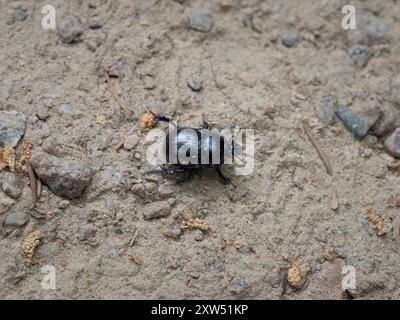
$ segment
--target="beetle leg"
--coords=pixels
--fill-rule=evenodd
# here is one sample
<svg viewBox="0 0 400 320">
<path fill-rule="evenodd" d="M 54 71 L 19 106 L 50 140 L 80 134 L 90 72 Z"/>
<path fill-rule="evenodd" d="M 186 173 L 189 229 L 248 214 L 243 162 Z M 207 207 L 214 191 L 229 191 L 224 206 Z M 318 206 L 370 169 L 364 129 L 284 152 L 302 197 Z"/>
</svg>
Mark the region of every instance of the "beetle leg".
<svg viewBox="0 0 400 320">
<path fill-rule="evenodd" d="M 225 176 L 222 172 L 220 167 L 217 166 L 216 169 L 217 173 L 219 177 L 223 183 L 224 184 L 229 184 L 231 183 L 230 179 Z"/>
<path fill-rule="evenodd" d="M 169 123 L 171 121 L 170 118 L 166 117 L 167 116 L 156 115 L 157 120 L 163 122 L 165 122 Z"/>
<path fill-rule="evenodd" d="M 184 182 L 191 179 L 191 170 L 183 168 L 173 168 L 173 169 L 165 167 L 166 166 L 161 165 L 161 170 L 166 174 L 173 175 L 178 184 Z"/>
<path fill-rule="evenodd" d="M 203 124 L 202 125 L 202 129 L 209 129 L 209 125 L 207 121 L 206 122 L 205 117 L 203 113 L 202 116 L 202 120 Z"/>
</svg>

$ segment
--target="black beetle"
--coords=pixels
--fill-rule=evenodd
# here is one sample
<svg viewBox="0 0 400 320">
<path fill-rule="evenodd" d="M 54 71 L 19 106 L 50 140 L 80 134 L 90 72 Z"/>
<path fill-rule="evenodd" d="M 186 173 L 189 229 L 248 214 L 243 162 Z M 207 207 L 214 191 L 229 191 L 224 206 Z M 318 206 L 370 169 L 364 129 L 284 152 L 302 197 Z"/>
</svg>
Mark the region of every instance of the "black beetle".
<svg viewBox="0 0 400 320">
<path fill-rule="evenodd" d="M 222 182 L 226 184 L 230 183 L 230 179 L 226 177 L 221 170 L 221 165 L 226 164 L 227 154 L 233 164 L 234 157 L 240 153 L 240 145 L 233 140 L 225 137 L 219 134 L 211 134 L 206 136 L 202 136 L 202 129 L 210 129 L 208 124 L 203 118 L 203 123 L 202 128 L 179 127 L 175 127 L 175 131 L 172 136 L 170 132 L 166 135 L 165 142 L 165 153 L 166 165 L 161 166 L 164 172 L 174 174 L 181 172 L 188 172 L 205 167 L 215 169 Z M 182 148 L 186 149 L 185 154 L 190 160 L 189 162 L 182 162 L 178 154 Z M 172 121 L 168 117 L 157 115 L 153 113 L 158 121 L 166 122 L 170 123 Z M 195 155 L 191 155 L 189 150 L 196 150 Z"/>
</svg>

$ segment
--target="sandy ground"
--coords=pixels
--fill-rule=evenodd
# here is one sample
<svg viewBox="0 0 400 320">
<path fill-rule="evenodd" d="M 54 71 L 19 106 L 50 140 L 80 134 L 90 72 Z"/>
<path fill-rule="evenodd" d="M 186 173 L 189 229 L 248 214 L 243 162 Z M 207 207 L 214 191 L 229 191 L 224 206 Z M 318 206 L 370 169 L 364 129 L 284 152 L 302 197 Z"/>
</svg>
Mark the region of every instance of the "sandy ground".
<svg viewBox="0 0 400 320">
<path fill-rule="evenodd" d="M 33 150 L 50 149 L 61 158 L 89 163 L 94 172 L 93 180 L 82 196 L 68 202 L 54 194 L 45 186 L 35 209 L 30 209 L 31 197 L 28 178 L 23 171 L 15 173 L 24 180 L 23 194 L 2 218 L 16 210 L 25 214 L 29 221 L 17 228 L 0 227 L 0 297 L 30 299 L 119 299 L 198 299 L 399 299 L 400 272 L 398 218 L 400 213 L 392 201 L 400 192 L 400 178 L 387 168 L 395 160 L 382 149 L 382 144 L 371 136 L 360 143 L 355 141 L 337 118 L 326 124 L 317 117 L 318 110 L 327 97 L 350 107 L 375 95 L 384 106 L 400 109 L 400 60 L 399 31 L 400 3 L 396 1 L 354 1 L 358 15 L 369 15 L 387 27 L 384 38 L 367 44 L 374 55 L 365 67 L 358 67 L 348 55 L 349 37 L 341 27 L 341 8 L 347 1 L 310 0 L 304 1 L 201 0 L 161 1 L 12 1 L 1 0 L 0 28 L 0 110 L 18 110 L 28 118 L 23 142 L 31 142 Z M 198 172 L 188 181 L 180 183 L 162 174 L 149 174 L 143 134 L 139 132 L 139 120 L 150 109 L 172 117 L 184 126 L 200 126 L 202 113 L 216 128 L 237 127 L 255 129 L 255 172 L 249 176 L 231 176 L 234 185 L 222 185 L 213 172 Z M 81 40 L 70 44 L 62 42 L 56 30 L 43 30 L 41 7 L 50 3 L 56 8 L 57 23 L 68 14 L 78 16 L 84 29 Z M 22 240 L 33 230 L 41 230 L 44 236 L 35 254 L 33 265 L 24 262 L 20 254 Z M 302 119 L 309 119 L 312 133 L 331 161 L 334 175 L 329 176 L 302 128 Z M 143 206 L 161 199 L 172 203 L 172 212 L 166 218 L 143 220 Z M 190 29 L 188 17 L 199 10 L 212 14 L 213 28 L 209 33 Z M 183 230 L 181 237 L 172 238 L 167 235 L 178 230 L 184 221 L 196 217 L 206 221 L 209 230 Z M 304 283 L 298 290 L 285 282 L 287 270 L 297 262 L 302 268 Z M 45 265 L 55 266 L 56 290 L 43 290 L 41 268 Z M 342 292 L 343 265 L 355 267 L 356 289 Z M 387 223 L 385 233 L 380 236 L 365 215 L 370 207 Z M 114 151 L 122 137 L 136 134 L 141 140 L 132 150 Z M 291 27 L 298 31 L 299 41 L 293 48 L 282 45 L 281 37 Z M 125 116 L 107 84 L 104 73 L 111 68 L 114 72 L 111 82 L 126 109 Z M 197 92 L 190 89 L 187 82 L 199 78 L 203 88 Z M 91 238 L 81 241 L 83 227 L 96 230 Z M 19 9 L 27 9 L 28 16 L 23 21 L 13 18 Z M 93 17 L 98 17 L 104 25 L 96 29 L 89 28 Z M 336 189 L 338 209 L 332 210 L 333 195 Z M 146 192 L 137 192 L 138 184 L 146 186 Z M 21 141 L 16 150 L 17 155 L 21 153 Z"/>
</svg>

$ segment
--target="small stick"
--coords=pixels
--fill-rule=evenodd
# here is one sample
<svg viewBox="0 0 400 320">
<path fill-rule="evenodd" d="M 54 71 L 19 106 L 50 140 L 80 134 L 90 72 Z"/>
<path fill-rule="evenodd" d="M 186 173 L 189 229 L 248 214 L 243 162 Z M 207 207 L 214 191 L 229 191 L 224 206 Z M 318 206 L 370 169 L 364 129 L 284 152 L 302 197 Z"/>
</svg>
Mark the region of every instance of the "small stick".
<svg viewBox="0 0 400 320">
<path fill-rule="evenodd" d="M 40 198 L 42 189 L 42 184 L 40 179 L 38 177 L 37 182 L 37 195 L 38 199 Z"/>
<path fill-rule="evenodd" d="M 133 246 L 133 245 L 135 242 L 138 236 L 138 231 L 136 230 L 129 243 L 129 246 Z"/>
<path fill-rule="evenodd" d="M 332 186 L 331 193 L 331 195 L 330 206 L 332 210 L 337 210 L 339 207 L 339 202 L 338 202 L 336 186 Z"/>
<path fill-rule="evenodd" d="M 118 152 L 119 152 L 119 150 L 123 147 L 125 140 L 125 136 L 124 139 L 123 137 L 115 147 L 115 151 Z"/>
<path fill-rule="evenodd" d="M 123 104 L 121 99 L 116 92 L 116 91 L 111 82 L 111 80 L 107 72 L 105 72 L 106 80 L 106 82 L 108 86 L 108 88 L 112 94 L 114 98 L 119 106 L 121 110 L 121 111 L 125 112 L 126 110 L 126 109 Z"/>
<path fill-rule="evenodd" d="M 304 129 L 304 130 L 311 143 L 314 147 L 316 150 L 326 169 L 327 173 L 331 176 L 333 175 L 333 171 L 329 160 L 327 156 L 323 150 L 321 148 L 313 136 L 311 132 L 307 121 L 303 119 Z"/>
<path fill-rule="evenodd" d="M 30 186 L 32 193 L 32 207 L 35 207 L 38 197 L 37 182 L 36 177 L 31 164 L 30 161 L 27 161 L 26 164 L 28 172 L 30 182 Z"/>
</svg>

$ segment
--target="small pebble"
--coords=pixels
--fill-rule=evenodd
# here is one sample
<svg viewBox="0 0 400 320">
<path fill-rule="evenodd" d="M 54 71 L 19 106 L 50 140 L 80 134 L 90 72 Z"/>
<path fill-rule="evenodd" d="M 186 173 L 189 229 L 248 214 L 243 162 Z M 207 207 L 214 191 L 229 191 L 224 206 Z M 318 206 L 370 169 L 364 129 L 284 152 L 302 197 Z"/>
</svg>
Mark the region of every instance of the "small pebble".
<svg viewBox="0 0 400 320">
<path fill-rule="evenodd" d="M 19 227 L 24 225 L 28 220 L 28 219 L 25 213 L 21 212 L 8 212 L 3 222 L 3 225 L 7 227 Z"/>
<path fill-rule="evenodd" d="M 146 190 L 146 191 L 150 193 L 155 191 L 157 187 L 157 184 L 153 182 L 147 182 L 143 184 L 143 185 Z"/>
<path fill-rule="evenodd" d="M 88 3 L 88 7 L 91 9 L 96 9 L 97 7 L 97 1 L 95 0 L 89 0 Z"/>
<path fill-rule="evenodd" d="M 40 120 L 45 121 L 49 118 L 50 114 L 49 113 L 49 107 L 43 103 L 39 103 L 37 106 L 37 110 L 36 115 Z"/>
<path fill-rule="evenodd" d="M 25 20 L 28 16 L 28 11 L 25 9 L 18 9 L 15 14 L 15 19 L 16 21 L 20 21 L 20 22 Z"/>
<path fill-rule="evenodd" d="M 141 183 L 137 183 L 139 184 L 134 184 L 132 187 L 132 192 L 136 195 L 141 195 L 145 192 L 145 188 L 143 184 Z"/>
<path fill-rule="evenodd" d="M 8 172 L 5 171 L 0 174 L 0 189 L 8 196 L 14 199 L 15 199 L 19 198 L 22 194 L 24 185 L 22 179 L 18 176 L 15 174 Z"/>
<path fill-rule="evenodd" d="M 289 28 L 282 36 L 281 39 L 281 43 L 285 46 L 289 48 L 294 47 L 300 40 L 300 36 L 297 30 L 293 28 Z"/>
<path fill-rule="evenodd" d="M 397 108 L 392 105 L 384 104 L 381 108 L 382 112 L 382 116 L 374 125 L 371 129 L 376 136 L 381 137 L 387 135 L 387 134 L 393 132 L 396 127 L 396 125 L 400 125 L 400 112 Z"/>
<path fill-rule="evenodd" d="M 12 198 L 9 197 L 5 194 L 1 192 L 0 193 L 0 215 L 3 214 L 8 211 L 15 202 Z"/>
<path fill-rule="evenodd" d="M 192 29 L 197 31 L 204 32 L 206 33 L 211 31 L 214 25 L 214 21 L 212 15 L 206 12 L 195 12 L 191 15 L 190 20 L 190 25 Z"/>
<path fill-rule="evenodd" d="M 369 47 L 365 46 L 354 46 L 348 50 L 348 55 L 349 53 L 350 57 L 356 65 L 356 66 L 361 68 L 365 67 L 370 59 L 371 59 L 373 55 Z"/>
<path fill-rule="evenodd" d="M 130 135 L 125 138 L 124 145 L 124 150 L 128 151 L 133 149 L 138 143 L 139 141 L 139 137 L 136 135 Z"/>
<path fill-rule="evenodd" d="M 98 17 L 94 17 L 90 22 L 89 27 L 92 29 L 98 29 L 103 27 L 103 23 L 101 19 Z"/>
<path fill-rule="evenodd" d="M 174 191 L 170 184 L 161 184 L 158 188 L 158 192 L 160 196 L 168 196 L 172 194 L 173 194 Z"/>
<path fill-rule="evenodd" d="M 90 238 L 94 237 L 96 234 L 96 230 L 94 227 L 90 226 L 81 226 L 79 230 L 79 240 L 82 241 L 88 240 Z"/>
<path fill-rule="evenodd" d="M 229 291 L 234 295 L 238 297 L 242 297 L 246 295 L 246 294 L 250 288 L 250 286 L 245 278 L 241 277 L 235 277 L 231 282 L 229 286 Z"/>
<path fill-rule="evenodd" d="M 170 204 L 166 201 L 158 201 L 145 205 L 143 209 L 143 216 L 145 220 L 148 220 L 158 218 L 165 217 L 171 213 L 171 208 Z"/>
<path fill-rule="evenodd" d="M 178 227 L 177 226 L 173 226 L 171 229 L 171 233 L 173 237 L 177 239 L 180 238 L 182 234 L 182 230 Z"/>
<path fill-rule="evenodd" d="M 26 124 L 27 120 L 24 114 L 16 111 L 0 111 L 0 147 L 3 147 L 5 145 L 11 145 L 12 147 L 16 147 L 25 132 Z"/>
<path fill-rule="evenodd" d="M 370 158 L 372 156 L 373 152 L 374 151 L 370 148 L 364 148 L 366 149 L 362 149 L 361 154 L 362 157 L 365 158 Z"/>
<path fill-rule="evenodd" d="M 41 151 L 37 151 L 32 154 L 31 163 L 34 170 L 38 176 L 56 195 L 70 199 L 76 198 L 82 194 L 84 190 L 91 182 L 94 172 L 88 165 L 77 161 L 66 160 L 46 153 Z"/>
<path fill-rule="evenodd" d="M 400 195 L 398 195 L 393 198 L 393 203 L 395 207 L 400 208 Z"/>
<path fill-rule="evenodd" d="M 195 230 L 193 231 L 194 235 L 194 239 L 197 241 L 202 241 L 204 237 L 204 235 L 202 231 L 200 230 Z"/>
<path fill-rule="evenodd" d="M 347 30 L 346 33 L 347 39 L 349 44 L 354 45 L 372 45 L 381 44 L 387 42 L 388 29 L 386 25 L 380 20 L 371 14 L 369 13 L 362 15 L 357 15 L 356 24 L 357 22 L 357 28 L 354 30 Z"/>
<path fill-rule="evenodd" d="M 385 139 L 384 146 L 388 153 L 394 157 L 400 159 L 400 128 L 397 128 L 392 134 Z"/>
<path fill-rule="evenodd" d="M 192 79 L 188 81 L 188 84 L 187 82 L 189 88 L 196 92 L 201 91 L 202 87 L 202 83 L 199 79 L 195 78 L 192 78 Z"/>
<path fill-rule="evenodd" d="M 120 221 L 123 220 L 124 216 L 125 216 L 123 212 L 118 212 L 115 217 L 116 219 L 116 220 Z"/>
<path fill-rule="evenodd" d="M 342 105 L 337 108 L 336 113 L 337 117 L 344 123 L 347 128 L 353 135 L 356 139 L 361 140 L 365 137 L 372 126 L 378 121 L 381 116 L 381 112 L 379 108 L 376 107 L 375 102 L 371 100 L 363 105 L 358 110 L 357 114 L 353 112 L 347 107 Z"/>
<path fill-rule="evenodd" d="M 70 201 L 66 200 L 61 200 L 59 203 L 58 207 L 60 208 L 58 209 L 64 209 L 68 207 L 70 203 Z"/>
<path fill-rule="evenodd" d="M 334 123 L 334 118 L 336 107 L 336 103 L 333 97 L 327 96 L 322 99 L 321 103 L 317 105 L 316 113 L 318 117 L 324 125 L 333 125 Z"/>
<path fill-rule="evenodd" d="M 321 231 L 322 232 L 318 232 L 315 236 L 315 239 L 320 242 L 325 243 L 327 242 L 327 237 L 326 233 Z"/>
<path fill-rule="evenodd" d="M 67 43 L 71 43 L 75 42 L 79 40 L 84 31 L 80 20 L 78 17 L 69 15 L 71 16 L 65 16 L 61 21 L 57 29 L 59 35 L 62 42 Z"/>
</svg>

